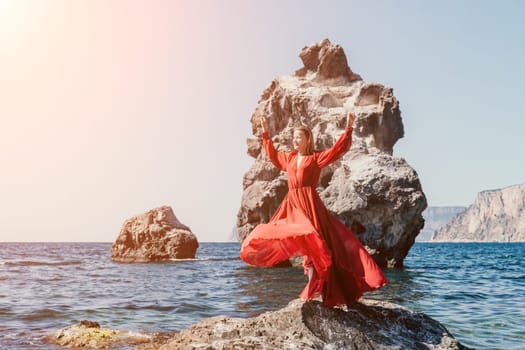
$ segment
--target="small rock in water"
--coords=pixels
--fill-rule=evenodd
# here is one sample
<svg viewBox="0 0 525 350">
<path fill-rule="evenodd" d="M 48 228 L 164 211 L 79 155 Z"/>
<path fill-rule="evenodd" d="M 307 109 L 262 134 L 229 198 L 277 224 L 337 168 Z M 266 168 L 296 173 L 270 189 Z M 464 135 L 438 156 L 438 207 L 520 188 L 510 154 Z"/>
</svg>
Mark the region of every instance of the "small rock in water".
<svg viewBox="0 0 525 350">
<path fill-rule="evenodd" d="M 46 337 L 44 340 L 49 343 L 61 346 L 72 348 L 103 349 L 120 349 L 124 346 L 128 347 L 141 344 L 149 344 L 154 348 L 160 346 L 160 340 L 166 337 L 159 334 L 147 334 L 135 333 L 127 331 L 115 330 L 105 328 L 101 328 L 98 322 L 86 320 L 82 320 L 79 324 L 64 328 Z"/>
<path fill-rule="evenodd" d="M 190 228 L 181 223 L 177 218 L 170 206 L 163 206 L 149 211 L 126 220 L 116 240 L 113 244 L 111 250 L 112 260 L 118 262 L 153 262 L 168 261 L 174 259 L 193 259 L 199 244 L 195 235 L 191 232 Z"/>
<path fill-rule="evenodd" d="M 100 328 L 100 324 L 98 322 L 86 320 L 81 320 L 79 325 L 82 327 L 89 328 Z"/>
</svg>

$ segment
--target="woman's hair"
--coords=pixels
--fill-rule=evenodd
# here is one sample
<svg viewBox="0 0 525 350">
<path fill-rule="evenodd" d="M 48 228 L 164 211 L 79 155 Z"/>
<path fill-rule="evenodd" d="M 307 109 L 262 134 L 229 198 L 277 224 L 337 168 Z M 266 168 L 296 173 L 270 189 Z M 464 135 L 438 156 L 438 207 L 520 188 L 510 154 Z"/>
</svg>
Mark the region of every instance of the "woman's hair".
<svg viewBox="0 0 525 350">
<path fill-rule="evenodd" d="M 295 127 L 293 131 L 298 131 L 303 132 L 305 136 L 306 134 L 307 139 L 307 143 L 306 152 L 307 155 L 313 154 L 314 150 L 314 139 L 313 134 L 310 128 L 304 125 L 300 125 L 302 126 Z"/>
</svg>

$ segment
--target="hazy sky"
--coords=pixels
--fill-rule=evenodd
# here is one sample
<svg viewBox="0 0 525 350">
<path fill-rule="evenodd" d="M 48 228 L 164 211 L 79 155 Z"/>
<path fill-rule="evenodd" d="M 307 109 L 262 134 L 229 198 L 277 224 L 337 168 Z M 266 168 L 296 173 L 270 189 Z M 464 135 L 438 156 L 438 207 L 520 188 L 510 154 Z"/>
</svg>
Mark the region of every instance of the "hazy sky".
<svg viewBox="0 0 525 350">
<path fill-rule="evenodd" d="M 246 138 L 251 136 L 250 117 L 264 88 L 277 76 L 290 74 L 302 66 L 298 55 L 303 47 L 328 38 L 345 49 L 350 67 L 367 81 L 379 82 L 393 88 L 402 110 L 406 136 L 395 145 L 394 154 L 405 158 L 417 170 L 430 206 L 470 205 L 477 192 L 525 182 L 525 114 L 523 105 L 525 89 L 525 1 L 356 1 L 226 0 L 150 1 L 0 0 L 0 241 L 114 241 L 125 219 L 160 205 L 170 205 L 179 219 L 193 230 L 200 241 L 221 241 L 230 237 L 242 196 L 242 176 L 254 161 L 246 153 Z"/>
</svg>

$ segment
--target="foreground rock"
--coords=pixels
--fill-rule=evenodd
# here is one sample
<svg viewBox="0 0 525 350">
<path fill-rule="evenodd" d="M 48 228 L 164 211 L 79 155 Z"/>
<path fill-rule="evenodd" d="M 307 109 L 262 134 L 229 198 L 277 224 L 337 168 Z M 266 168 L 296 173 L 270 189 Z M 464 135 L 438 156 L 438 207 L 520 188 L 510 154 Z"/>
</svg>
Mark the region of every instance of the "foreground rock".
<svg viewBox="0 0 525 350">
<path fill-rule="evenodd" d="M 425 221 L 424 227 L 416 238 L 416 242 L 428 242 L 431 238 L 435 231 L 439 230 L 444 226 L 452 221 L 457 215 L 466 210 L 466 207 L 460 206 L 444 206 L 440 207 L 429 207 L 423 212 L 423 216 Z"/>
<path fill-rule="evenodd" d="M 467 349 L 456 340 L 440 323 L 421 313 L 415 313 L 391 303 L 363 299 L 347 310 L 326 308 L 318 301 L 307 302 L 297 299 L 281 310 L 265 313 L 255 318 L 243 319 L 231 318 L 222 316 L 206 319 L 187 330 L 174 335 L 166 344 L 160 347 L 161 350 L 190 349 L 244 349 L 354 349 L 358 350 L 385 349 Z"/>
<path fill-rule="evenodd" d="M 468 207 L 466 211 L 456 217 L 451 222 L 435 232 L 431 239 L 434 242 L 525 242 L 525 184 L 520 184 L 502 189 L 485 191 L 478 193 L 474 203 Z"/>
<path fill-rule="evenodd" d="M 258 126 L 259 117 L 268 116 L 269 130 L 277 149 L 290 152 L 293 148 L 291 142 L 293 128 L 301 123 L 311 127 L 314 133 L 316 150 L 331 147 L 344 128 L 346 111 L 353 111 L 357 116 L 352 148 L 341 160 L 324 169 L 321 175 L 318 190 L 328 209 L 336 215 L 350 227 L 357 221 L 367 229 L 359 237 L 379 265 L 391 267 L 400 266 L 424 223 L 422 215 L 427 203 L 417 174 L 404 159 L 393 156 L 393 146 L 405 134 L 398 102 L 391 89 L 380 84 L 365 82 L 349 68 L 343 48 L 324 39 L 321 43 L 305 47 L 300 55 L 304 66 L 292 75 L 275 78 L 264 92 L 251 118 L 252 128 L 255 138 L 248 139 L 248 153 L 256 161 L 244 176 L 242 201 L 237 220 L 239 241 L 243 241 L 258 223 L 268 222 L 287 192 L 286 176 L 270 162 L 262 150 L 261 132 Z"/>
<path fill-rule="evenodd" d="M 118 349 L 127 348 L 141 344 L 146 344 L 151 348 L 159 347 L 165 339 L 162 335 L 152 334 L 143 334 L 101 328 L 97 322 L 82 320 L 79 324 L 64 328 L 48 336 L 45 340 L 49 343 L 61 346 L 72 348 L 103 349 Z"/>
<path fill-rule="evenodd" d="M 122 262 L 156 262 L 174 259 L 185 259 L 194 258 L 198 246 L 198 242 L 196 237 L 187 226 L 183 225 L 176 217 L 171 208 L 167 206 L 163 206 L 126 220 L 116 240 L 113 244 L 111 250 L 111 254 L 113 261 Z"/>
</svg>

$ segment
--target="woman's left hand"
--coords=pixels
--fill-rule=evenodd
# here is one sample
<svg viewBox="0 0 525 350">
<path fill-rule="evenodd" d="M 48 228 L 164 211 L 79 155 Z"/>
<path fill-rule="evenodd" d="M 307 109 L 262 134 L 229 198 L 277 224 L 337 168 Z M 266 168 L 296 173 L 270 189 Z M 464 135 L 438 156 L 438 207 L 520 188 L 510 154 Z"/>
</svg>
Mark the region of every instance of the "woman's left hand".
<svg viewBox="0 0 525 350">
<path fill-rule="evenodd" d="M 353 124 L 356 118 L 356 117 L 353 113 L 349 111 L 347 115 L 347 128 L 349 127 L 353 127 Z"/>
</svg>

